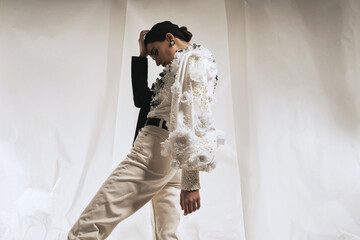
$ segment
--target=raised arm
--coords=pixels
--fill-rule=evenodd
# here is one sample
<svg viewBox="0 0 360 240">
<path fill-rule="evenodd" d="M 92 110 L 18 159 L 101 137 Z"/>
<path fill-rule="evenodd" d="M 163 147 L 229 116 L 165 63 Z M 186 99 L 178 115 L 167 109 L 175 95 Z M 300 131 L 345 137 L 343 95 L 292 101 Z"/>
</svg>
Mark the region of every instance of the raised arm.
<svg viewBox="0 0 360 240">
<path fill-rule="evenodd" d="M 132 86 L 134 103 L 136 107 L 141 108 L 144 104 L 148 104 L 147 101 L 151 97 L 151 92 L 148 86 L 148 64 L 147 55 L 148 55 L 144 41 L 144 37 L 150 30 L 141 30 L 138 41 L 139 47 L 139 52 L 140 52 L 139 56 L 132 56 L 131 69 Z"/>
<path fill-rule="evenodd" d="M 151 92 L 148 86 L 148 66 L 147 57 L 136 56 L 132 56 L 131 69 L 131 77 L 132 81 L 133 97 L 134 103 L 137 108 L 141 108 L 143 105 L 145 100 L 148 99 L 151 94 Z"/>
</svg>

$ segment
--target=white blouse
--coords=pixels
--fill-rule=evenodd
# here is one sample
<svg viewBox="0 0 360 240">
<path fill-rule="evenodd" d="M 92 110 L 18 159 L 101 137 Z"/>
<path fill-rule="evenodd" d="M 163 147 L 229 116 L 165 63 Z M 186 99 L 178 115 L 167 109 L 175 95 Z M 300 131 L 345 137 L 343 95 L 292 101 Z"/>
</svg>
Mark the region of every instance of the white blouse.
<svg viewBox="0 0 360 240">
<path fill-rule="evenodd" d="M 217 74 L 218 72 L 214 57 L 210 51 L 203 46 L 194 43 L 183 49 L 177 50 L 171 63 L 166 66 L 160 76 L 152 86 L 152 90 L 155 94 L 151 102 L 151 107 L 147 117 L 156 117 L 165 119 L 170 133 L 168 138 L 161 145 L 161 154 L 164 156 L 172 156 L 170 166 L 174 169 L 182 169 L 182 189 L 187 190 L 193 190 L 200 189 L 199 176 L 199 171 L 204 171 L 208 172 L 216 167 L 217 161 L 215 157 L 216 151 L 220 145 L 223 145 L 225 141 L 225 132 L 217 129 L 215 126 L 211 106 L 216 100 L 214 96 L 216 86 L 218 78 Z"/>
<path fill-rule="evenodd" d="M 155 94 L 150 103 L 150 110 L 147 116 L 149 118 L 158 118 L 166 120 L 166 125 L 169 129 L 170 116 L 171 108 L 171 100 L 172 98 L 171 87 L 174 82 L 175 78 L 175 74 L 170 70 L 171 66 L 170 67 L 171 63 L 165 66 L 163 72 L 159 74 L 161 78 L 157 78 L 153 84 L 151 90 Z"/>
</svg>

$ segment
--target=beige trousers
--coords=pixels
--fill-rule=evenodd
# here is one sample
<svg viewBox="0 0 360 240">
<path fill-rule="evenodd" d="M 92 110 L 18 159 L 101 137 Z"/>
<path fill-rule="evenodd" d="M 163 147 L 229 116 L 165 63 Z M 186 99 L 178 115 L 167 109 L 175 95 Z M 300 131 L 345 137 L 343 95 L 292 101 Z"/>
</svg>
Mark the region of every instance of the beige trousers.
<svg viewBox="0 0 360 240">
<path fill-rule="evenodd" d="M 168 137 L 169 131 L 156 126 L 148 125 L 141 129 L 130 152 L 126 157 L 112 172 L 102 185 L 88 205 L 83 211 L 79 218 L 68 233 L 68 240 L 91 240 L 104 239 L 108 237 L 117 224 L 131 215 L 151 200 L 152 202 L 152 213 L 153 239 L 162 240 L 179 239 L 177 228 L 180 222 L 181 211 L 180 202 L 181 170 L 175 170 L 170 167 L 170 159 L 160 155 L 160 143 Z"/>
</svg>

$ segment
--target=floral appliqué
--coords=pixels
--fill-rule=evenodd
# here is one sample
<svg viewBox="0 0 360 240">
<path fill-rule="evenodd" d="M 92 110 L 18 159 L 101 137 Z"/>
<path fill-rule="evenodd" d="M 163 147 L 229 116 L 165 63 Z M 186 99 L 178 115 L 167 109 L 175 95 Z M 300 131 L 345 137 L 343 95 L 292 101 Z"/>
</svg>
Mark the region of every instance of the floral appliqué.
<svg viewBox="0 0 360 240">
<path fill-rule="evenodd" d="M 224 132 L 215 127 L 213 115 L 210 107 L 215 101 L 214 92 L 218 78 L 217 73 L 217 68 L 214 57 L 208 49 L 199 45 L 193 44 L 193 45 L 178 51 L 175 56 L 171 66 L 173 74 L 175 75 L 175 82 L 171 88 L 172 94 L 172 103 L 169 128 L 170 132 L 169 137 L 162 143 L 162 150 L 161 154 L 164 156 L 172 155 L 170 166 L 174 169 L 180 169 L 188 171 L 204 171 L 208 172 L 216 167 L 217 161 L 215 154 L 218 147 L 224 144 L 225 138 Z"/>
</svg>

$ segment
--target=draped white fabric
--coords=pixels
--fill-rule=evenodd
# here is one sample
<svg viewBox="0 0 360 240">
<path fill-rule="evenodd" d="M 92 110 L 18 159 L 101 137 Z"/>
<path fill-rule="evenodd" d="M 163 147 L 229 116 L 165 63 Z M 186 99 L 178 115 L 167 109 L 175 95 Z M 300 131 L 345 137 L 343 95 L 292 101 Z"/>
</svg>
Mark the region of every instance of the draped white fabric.
<svg viewBox="0 0 360 240">
<path fill-rule="evenodd" d="M 206 46 L 215 55 L 219 70 L 219 78 L 214 109 L 216 127 L 227 132 L 227 140 L 218 155 L 219 165 L 213 172 L 200 172 L 201 190 L 201 209 L 182 218 L 179 231 L 182 239 L 311 240 L 360 240 L 360 96 L 356 93 L 360 87 L 360 1 L 356 0 L 225 0 L 177 1 L 115 0 L 59 1 L 33 0 L 0 0 L 0 186 L 3 192 L 0 202 L 0 239 L 65 239 L 68 231 L 106 178 L 131 149 L 139 109 L 133 105 L 130 73 L 131 57 L 139 55 L 138 40 L 140 30 L 149 29 L 157 22 L 168 20 L 185 27 L 194 34 L 191 42 Z M 151 205 L 147 204 L 116 227 L 108 239 L 152 239 L 151 216 Z M 149 87 L 162 69 L 149 57 Z"/>
</svg>

